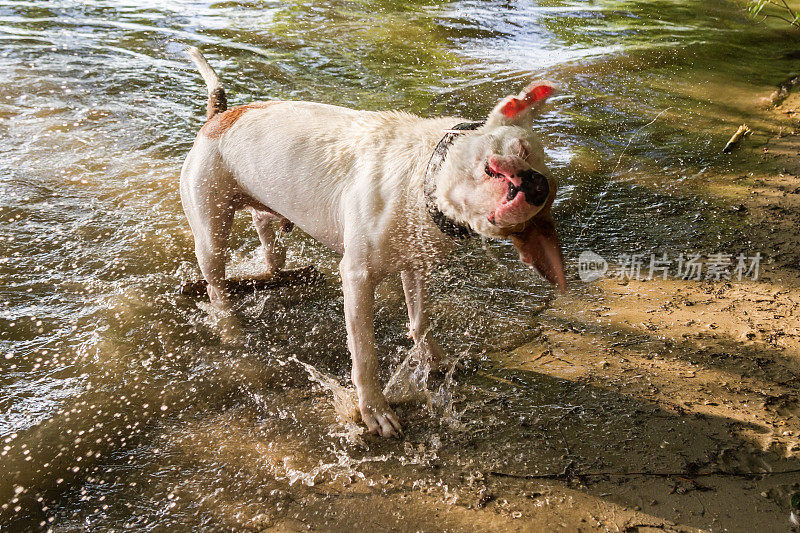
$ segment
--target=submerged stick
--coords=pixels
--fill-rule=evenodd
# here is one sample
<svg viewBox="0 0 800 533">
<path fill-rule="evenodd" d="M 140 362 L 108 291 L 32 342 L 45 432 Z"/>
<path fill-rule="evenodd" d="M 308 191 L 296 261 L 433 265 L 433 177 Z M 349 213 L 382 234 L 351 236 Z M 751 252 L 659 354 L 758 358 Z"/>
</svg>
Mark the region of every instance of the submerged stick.
<svg viewBox="0 0 800 533">
<path fill-rule="evenodd" d="M 733 135 L 721 152 L 726 153 L 730 153 L 741 140 L 744 136 L 748 135 L 753 132 L 746 124 L 742 124 Z"/>
<path fill-rule="evenodd" d="M 307 284 L 317 284 L 324 278 L 319 271 L 312 265 L 303 268 L 288 270 L 281 270 L 264 279 L 235 279 L 227 280 L 226 285 L 227 291 L 232 294 L 245 293 L 250 293 L 261 290 L 271 289 L 283 286 L 287 286 Z M 203 279 L 186 281 L 181 284 L 178 291 L 181 295 L 190 296 L 204 296 L 206 292 L 207 282 Z"/>
</svg>

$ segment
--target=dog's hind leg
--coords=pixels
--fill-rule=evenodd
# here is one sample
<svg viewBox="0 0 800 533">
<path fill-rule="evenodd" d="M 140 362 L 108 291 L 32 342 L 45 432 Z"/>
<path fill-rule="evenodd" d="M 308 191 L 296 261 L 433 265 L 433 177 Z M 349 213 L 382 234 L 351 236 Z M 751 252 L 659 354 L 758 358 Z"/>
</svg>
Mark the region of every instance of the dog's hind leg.
<svg viewBox="0 0 800 533">
<path fill-rule="evenodd" d="M 207 291 L 212 304 L 219 309 L 229 310 L 231 304 L 226 290 L 225 269 L 228 242 L 235 210 L 234 195 L 217 175 L 221 171 L 218 166 L 199 157 L 195 158 L 190 157 L 183 169 L 180 188 L 182 203 L 194 237 L 195 245 L 195 252 L 201 271 L 207 283 Z"/>
<path fill-rule="evenodd" d="M 289 231 L 285 228 L 291 224 L 287 220 L 272 212 L 251 207 L 250 210 L 254 226 L 258 234 L 261 243 L 264 249 L 267 268 L 267 274 L 271 275 L 283 268 L 286 258 L 286 247 L 282 240 L 276 238 L 276 234 L 273 225 L 276 221 L 281 220 L 281 231 Z"/>
<path fill-rule="evenodd" d="M 221 309 L 230 309 L 230 300 L 226 289 L 225 270 L 225 265 L 227 254 L 227 246 L 233 218 L 234 211 L 232 207 L 215 210 L 215 213 L 208 217 L 205 224 L 200 225 L 197 229 L 192 227 L 195 239 L 195 253 L 203 276 L 208 284 L 207 291 L 212 304 Z"/>
</svg>

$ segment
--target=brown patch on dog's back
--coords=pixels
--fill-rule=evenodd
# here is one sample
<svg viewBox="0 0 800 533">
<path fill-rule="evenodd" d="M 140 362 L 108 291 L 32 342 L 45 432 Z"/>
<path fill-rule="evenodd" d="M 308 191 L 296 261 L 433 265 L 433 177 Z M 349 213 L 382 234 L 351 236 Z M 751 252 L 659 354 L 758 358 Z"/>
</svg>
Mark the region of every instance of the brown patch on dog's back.
<svg viewBox="0 0 800 533">
<path fill-rule="evenodd" d="M 205 136 L 213 139 L 218 138 L 224 133 L 231 128 L 236 121 L 246 112 L 252 109 L 262 109 L 281 102 L 277 101 L 271 101 L 269 102 L 257 102 L 236 107 L 230 109 L 221 113 L 216 114 L 204 124 L 200 131 Z"/>
</svg>

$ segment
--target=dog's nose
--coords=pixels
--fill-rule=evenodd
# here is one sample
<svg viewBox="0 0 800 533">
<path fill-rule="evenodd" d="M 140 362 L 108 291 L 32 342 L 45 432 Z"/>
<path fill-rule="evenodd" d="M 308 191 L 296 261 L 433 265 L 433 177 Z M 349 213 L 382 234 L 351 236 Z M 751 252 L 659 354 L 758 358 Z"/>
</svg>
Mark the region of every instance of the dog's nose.
<svg viewBox="0 0 800 533">
<path fill-rule="evenodd" d="M 521 180 L 521 191 L 525 193 L 525 198 L 528 203 L 535 206 L 540 206 L 546 201 L 550 193 L 549 184 L 545 176 L 531 169 L 529 170 L 520 171 L 518 174 Z"/>
</svg>

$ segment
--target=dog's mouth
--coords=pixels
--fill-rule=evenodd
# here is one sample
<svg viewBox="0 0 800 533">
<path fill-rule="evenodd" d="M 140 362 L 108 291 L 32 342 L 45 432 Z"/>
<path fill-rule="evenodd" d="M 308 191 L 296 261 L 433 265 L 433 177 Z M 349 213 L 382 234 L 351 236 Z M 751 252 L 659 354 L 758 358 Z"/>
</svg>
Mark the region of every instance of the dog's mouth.
<svg viewBox="0 0 800 533">
<path fill-rule="evenodd" d="M 487 163 L 485 169 L 485 174 L 491 178 L 504 180 L 507 191 L 499 204 L 489 217 L 489 221 L 495 225 L 511 225 L 520 223 L 532 216 L 531 207 L 541 207 L 547 200 L 550 194 L 550 188 L 547 178 L 542 174 L 531 169 L 521 170 L 510 175 L 500 172 Z"/>
</svg>

